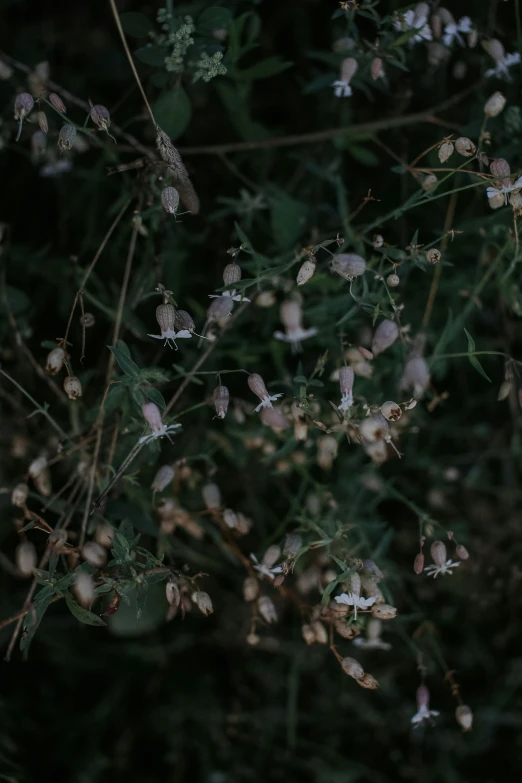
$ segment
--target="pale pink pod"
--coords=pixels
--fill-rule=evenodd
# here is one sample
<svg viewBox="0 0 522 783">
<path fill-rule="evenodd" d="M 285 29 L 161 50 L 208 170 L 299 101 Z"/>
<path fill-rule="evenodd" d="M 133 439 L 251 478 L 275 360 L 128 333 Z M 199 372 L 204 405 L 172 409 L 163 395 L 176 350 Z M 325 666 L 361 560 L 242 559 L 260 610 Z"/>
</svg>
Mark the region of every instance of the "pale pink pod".
<svg viewBox="0 0 522 783">
<path fill-rule="evenodd" d="M 233 262 L 226 266 L 223 272 L 223 281 L 225 286 L 233 285 L 241 280 L 241 276 L 242 274 L 240 266 L 237 263 Z"/>
<path fill-rule="evenodd" d="M 50 351 L 47 357 L 46 364 L 46 373 L 49 375 L 55 375 L 60 372 L 64 364 L 65 358 L 65 352 L 61 347 L 56 347 Z"/>
<path fill-rule="evenodd" d="M 216 412 L 216 416 L 221 419 L 225 418 L 228 409 L 229 403 L 229 391 L 227 387 L 220 384 L 214 391 L 213 396 L 213 400 L 215 407 Z"/>
<path fill-rule="evenodd" d="M 66 107 L 60 96 L 53 92 L 48 95 L 50 102 L 57 111 L 61 113 L 66 113 Z"/>
<path fill-rule="evenodd" d="M 339 371 L 339 378 L 340 390 L 342 395 L 351 395 L 353 387 L 354 379 L 354 371 L 352 367 L 342 366 Z"/>
<path fill-rule="evenodd" d="M 162 416 L 160 410 L 156 404 L 152 402 L 148 402 L 142 405 L 142 413 L 152 432 L 158 432 L 163 430 Z"/>
<path fill-rule="evenodd" d="M 445 544 L 441 541 L 437 540 L 432 543 L 430 549 L 431 556 L 436 566 L 441 567 L 446 563 L 447 559 L 447 552 Z"/>
<path fill-rule="evenodd" d="M 338 254 L 334 256 L 331 262 L 331 269 L 347 280 L 351 280 L 364 274 L 366 267 L 366 262 L 360 255 L 349 253 L 347 254 Z"/>
<path fill-rule="evenodd" d="M 262 400 L 268 396 L 268 393 L 263 379 L 258 373 L 254 373 L 249 375 L 247 382 L 250 389 L 258 398 Z"/>
<path fill-rule="evenodd" d="M 396 323 L 388 319 L 384 319 L 376 328 L 372 341 L 372 352 L 374 357 L 381 353 L 392 345 L 399 338 L 399 329 Z"/>
</svg>

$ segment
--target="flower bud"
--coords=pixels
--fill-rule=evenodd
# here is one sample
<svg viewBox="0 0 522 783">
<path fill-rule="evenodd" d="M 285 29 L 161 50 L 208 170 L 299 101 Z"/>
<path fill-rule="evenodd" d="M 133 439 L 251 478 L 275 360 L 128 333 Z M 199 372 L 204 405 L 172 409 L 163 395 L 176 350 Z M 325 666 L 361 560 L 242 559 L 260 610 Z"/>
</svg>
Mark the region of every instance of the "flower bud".
<svg viewBox="0 0 522 783">
<path fill-rule="evenodd" d="M 207 311 L 207 317 L 210 322 L 217 322 L 230 316 L 234 303 L 231 297 L 227 297 L 219 296 L 220 297 L 213 298 Z"/>
<path fill-rule="evenodd" d="M 89 608 L 95 599 L 95 585 L 91 575 L 81 570 L 75 574 L 75 581 L 73 586 L 73 590 L 79 604 L 85 608 Z"/>
<path fill-rule="evenodd" d="M 510 165 L 507 160 L 502 158 L 498 158 L 491 161 L 490 166 L 490 170 L 493 176 L 500 178 L 509 178 L 510 174 Z"/>
<path fill-rule="evenodd" d="M 431 556 L 436 566 L 440 567 L 444 565 L 447 560 L 447 552 L 445 544 L 441 541 L 434 541 L 431 545 L 430 550 Z"/>
<path fill-rule="evenodd" d="M 202 591 L 197 591 L 192 594 L 192 600 L 198 608 L 205 616 L 209 616 L 213 612 L 213 608 L 212 603 L 210 596 L 206 592 Z"/>
<path fill-rule="evenodd" d="M 309 256 L 307 260 L 301 266 L 297 275 L 296 281 L 298 286 L 305 284 L 314 274 L 316 269 L 316 261 L 313 256 Z"/>
<path fill-rule="evenodd" d="M 323 470 L 329 470 L 332 468 L 333 462 L 337 455 L 338 450 L 338 446 L 336 438 L 330 435 L 325 435 L 327 436 L 320 437 L 317 442 L 318 449 L 317 458 L 317 463 Z"/>
<path fill-rule="evenodd" d="M 80 381 L 76 376 L 67 376 L 64 380 L 63 387 L 69 399 L 74 400 L 80 398 L 82 395 L 82 389 Z"/>
<path fill-rule="evenodd" d="M 393 287 L 397 287 L 400 283 L 400 279 L 398 275 L 394 273 L 393 273 L 388 276 L 386 281 L 388 286 Z"/>
<path fill-rule="evenodd" d="M 350 253 L 348 254 L 339 254 L 334 256 L 331 262 L 331 269 L 345 279 L 350 281 L 364 274 L 366 267 L 366 261 L 359 255 Z"/>
<path fill-rule="evenodd" d="M 243 585 L 243 597 L 246 602 L 251 602 L 257 599 L 259 592 L 259 583 L 257 579 L 253 577 L 249 577 L 244 580 Z"/>
<path fill-rule="evenodd" d="M 473 720 L 473 713 L 471 709 L 468 705 L 458 705 L 455 711 L 455 716 L 458 723 L 462 728 L 465 732 L 472 730 Z"/>
<path fill-rule="evenodd" d="M 115 530 L 111 526 L 107 524 L 102 522 L 97 525 L 94 533 L 96 542 L 105 547 L 106 548 L 111 548 L 113 539 L 115 538 Z"/>
<path fill-rule="evenodd" d="M 469 558 L 469 554 L 468 550 L 462 545 L 460 544 L 456 546 L 456 553 L 457 557 L 461 560 L 466 560 Z"/>
<path fill-rule="evenodd" d="M 76 136 L 76 127 L 70 124 L 66 124 L 61 127 L 59 134 L 58 141 L 58 145 L 61 151 L 70 150 L 75 140 Z"/>
<path fill-rule="evenodd" d="M 65 105 L 62 100 L 55 92 L 49 94 L 49 101 L 58 112 L 62 113 L 66 113 L 66 109 Z"/>
<path fill-rule="evenodd" d="M 435 248 L 432 248 L 427 251 L 426 252 L 426 257 L 429 263 L 434 264 L 439 262 L 441 258 L 441 251 Z"/>
<path fill-rule="evenodd" d="M 204 502 L 208 510 L 218 510 L 221 506 L 221 493 L 218 486 L 214 483 L 209 483 L 204 486 L 202 492 Z"/>
<path fill-rule="evenodd" d="M 42 471 L 46 469 L 47 465 L 47 458 L 43 455 L 34 460 L 30 465 L 28 469 L 29 476 L 34 479 L 40 475 Z"/>
<path fill-rule="evenodd" d="M 177 584 L 173 581 L 168 580 L 165 586 L 165 593 L 167 601 L 171 607 L 175 607 L 176 609 L 179 607 L 181 600 L 181 596 L 179 588 Z"/>
<path fill-rule="evenodd" d="M 487 117 L 495 117 L 499 115 L 503 110 L 507 102 L 505 97 L 501 91 L 495 91 L 486 102 L 484 108 L 484 112 Z"/>
<path fill-rule="evenodd" d="M 179 204 L 179 194 L 177 190 L 173 187 L 168 186 L 164 188 L 161 193 L 161 202 L 166 212 L 170 214 L 176 214 Z"/>
<path fill-rule="evenodd" d="M 29 488 L 26 483 L 19 483 L 13 488 L 11 496 L 11 501 L 12 505 L 22 508 L 25 506 L 26 502 L 28 496 Z"/>
<path fill-rule="evenodd" d="M 391 401 L 387 401 L 381 406 L 380 411 L 381 413 L 387 421 L 396 421 L 402 417 L 402 411 L 399 405 Z"/>
<path fill-rule="evenodd" d="M 161 492 L 173 481 L 175 473 L 174 467 L 170 465 L 165 465 L 160 467 L 155 476 L 151 487 L 154 492 Z"/>
<path fill-rule="evenodd" d="M 47 357 L 46 364 L 46 370 L 45 370 L 48 375 L 55 375 L 60 372 L 64 364 L 65 358 L 65 352 L 61 347 L 56 347 L 50 351 Z"/>
<path fill-rule="evenodd" d="M 377 619 L 384 620 L 392 619 L 396 617 L 398 609 L 388 604 L 380 603 L 375 603 L 371 609 L 372 616 Z"/>
<path fill-rule="evenodd" d="M 142 413 L 152 432 L 160 432 L 163 428 L 162 415 L 157 405 L 152 402 L 147 402 L 142 407 Z"/>
<path fill-rule="evenodd" d="M 376 56 L 372 61 L 371 66 L 371 76 L 374 81 L 380 77 L 384 77 L 385 76 L 382 59 Z"/>
<path fill-rule="evenodd" d="M 275 606 L 272 600 L 267 596 L 262 596 L 258 599 L 257 606 L 258 610 L 261 616 L 267 623 L 271 624 L 276 622 L 278 618 Z"/>
<path fill-rule="evenodd" d="M 351 79 L 358 69 L 358 65 L 357 61 L 353 58 L 349 57 L 344 59 L 341 64 L 341 80 L 349 84 Z"/>
<path fill-rule="evenodd" d="M 454 146 L 452 142 L 446 141 L 440 145 L 438 152 L 439 162 L 444 163 L 450 158 L 454 151 Z"/>
<path fill-rule="evenodd" d="M 32 110 L 34 106 L 34 101 L 32 97 L 29 93 L 24 92 L 16 96 L 14 104 L 14 117 L 21 120 L 25 118 Z"/>
<path fill-rule="evenodd" d="M 227 387 L 220 384 L 214 391 L 213 396 L 213 400 L 215 407 L 216 412 L 216 416 L 221 419 L 225 418 L 228 409 L 229 403 L 229 391 Z"/>
<path fill-rule="evenodd" d="M 46 134 L 48 133 L 48 122 L 46 114 L 42 111 L 37 111 L 37 120 L 40 130 L 41 131 Z"/>
<path fill-rule="evenodd" d="M 372 341 L 372 352 L 374 357 L 381 353 L 393 344 L 397 339 L 399 335 L 399 328 L 395 322 L 387 319 L 384 319 L 378 326 L 375 331 Z"/>
<path fill-rule="evenodd" d="M 233 285 L 241 280 L 242 272 L 240 267 L 237 263 L 233 262 L 226 266 L 223 272 L 223 281 L 225 286 Z"/>
<path fill-rule="evenodd" d="M 37 562 L 37 557 L 36 550 L 33 544 L 27 541 L 18 545 L 15 552 L 15 560 L 16 566 L 21 576 L 26 577 L 32 576 L 33 570 L 36 566 Z"/>
<path fill-rule="evenodd" d="M 362 677 L 357 679 L 357 682 L 361 687 L 374 690 L 379 687 L 379 683 L 377 679 L 372 675 L 368 673 L 364 673 Z"/>
<path fill-rule="evenodd" d="M 413 571 L 418 575 L 422 574 L 424 567 L 425 560 L 423 552 L 419 552 L 416 556 L 414 562 Z"/>
<path fill-rule="evenodd" d="M 473 142 L 469 138 L 465 137 L 459 137 L 455 143 L 455 148 L 457 152 L 464 157 L 472 157 L 476 152 L 476 148 Z"/>
<path fill-rule="evenodd" d="M 362 666 L 356 659 L 350 657 L 346 657 L 342 659 L 341 665 L 344 672 L 349 676 L 357 680 L 358 680 L 364 676 L 364 670 Z"/>
<path fill-rule="evenodd" d="M 111 123 L 109 110 L 105 106 L 101 105 L 91 105 L 90 116 L 95 125 L 101 130 L 107 131 Z"/>
<path fill-rule="evenodd" d="M 405 369 L 400 381 L 400 389 L 406 389 L 412 386 L 414 396 L 419 399 L 425 392 L 429 386 L 430 382 L 430 376 L 428 366 L 425 360 L 421 357 L 412 357 L 406 364 Z"/>
<path fill-rule="evenodd" d="M 81 554 L 84 560 L 85 560 L 91 565 L 95 567 L 102 567 L 106 560 L 106 550 L 101 545 L 94 541 L 89 541 L 84 544 L 82 548 Z"/>
</svg>

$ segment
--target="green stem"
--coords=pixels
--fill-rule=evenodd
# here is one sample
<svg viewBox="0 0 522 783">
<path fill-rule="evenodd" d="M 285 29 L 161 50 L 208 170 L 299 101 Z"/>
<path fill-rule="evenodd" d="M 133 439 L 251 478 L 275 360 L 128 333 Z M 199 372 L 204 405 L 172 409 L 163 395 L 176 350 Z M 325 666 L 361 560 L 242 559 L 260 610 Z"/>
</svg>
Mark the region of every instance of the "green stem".
<svg viewBox="0 0 522 783">
<path fill-rule="evenodd" d="M 20 384 L 3 370 L 0 369 L 0 374 L 6 378 L 21 391 L 24 396 L 34 405 L 37 412 L 43 415 L 60 435 L 60 437 L 66 440 L 70 440 L 70 438 L 44 407 L 41 406 Z"/>
</svg>

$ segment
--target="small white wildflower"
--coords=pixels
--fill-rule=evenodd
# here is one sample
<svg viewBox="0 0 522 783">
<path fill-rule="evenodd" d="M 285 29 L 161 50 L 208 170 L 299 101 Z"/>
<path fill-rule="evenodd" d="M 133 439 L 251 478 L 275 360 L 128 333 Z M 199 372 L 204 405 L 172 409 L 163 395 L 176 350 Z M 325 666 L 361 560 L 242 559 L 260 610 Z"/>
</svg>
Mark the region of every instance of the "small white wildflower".
<svg viewBox="0 0 522 783">
<path fill-rule="evenodd" d="M 370 607 L 375 603 L 376 599 L 375 597 L 368 598 L 366 599 L 359 596 L 354 593 L 342 593 L 341 595 L 334 598 L 336 602 L 354 607 L 354 618 L 357 619 L 357 609 L 365 610 Z"/>
<path fill-rule="evenodd" d="M 289 300 L 282 303 L 280 311 L 281 319 L 285 327 L 285 332 L 277 331 L 273 334 L 274 338 L 286 342 L 290 343 L 292 352 L 294 353 L 302 351 L 301 341 L 309 338 L 317 334 L 317 328 L 304 329 L 302 325 L 302 313 L 300 304 L 295 301 Z"/>
<path fill-rule="evenodd" d="M 152 432 L 140 438 L 138 442 L 140 444 L 148 442 L 166 436 L 170 439 L 170 433 L 173 433 L 182 426 L 178 424 L 165 425 L 162 421 L 161 413 L 158 407 L 153 402 L 147 402 L 142 407 L 142 412 L 144 417 L 151 429 Z"/>
<path fill-rule="evenodd" d="M 436 578 L 438 574 L 447 574 L 452 575 L 452 569 L 460 565 L 460 562 L 452 562 L 451 559 L 446 559 L 447 553 L 445 544 L 441 541 L 434 541 L 431 546 L 430 551 L 434 563 L 424 568 L 428 576 L 432 576 Z"/>
<path fill-rule="evenodd" d="M 404 32 L 408 30 L 415 30 L 416 34 L 411 37 L 408 42 L 410 47 L 419 42 L 432 40 L 432 31 L 428 23 L 428 17 L 429 9 L 427 3 L 419 3 L 415 9 L 411 9 L 399 15 L 398 19 L 392 23 L 394 28 L 399 31 Z"/>
<path fill-rule="evenodd" d="M 520 53 L 516 52 L 509 54 L 505 54 L 503 45 L 498 40 L 494 39 L 483 46 L 486 50 L 495 61 L 495 67 L 486 71 L 485 78 L 495 77 L 511 81 L 511 77 L 509 73 L 509 68 L 514 65 L 520 63 Z"/>
<path fill-rule="evenodd" d="M 416 698 L 418 711 L 411 719 L 411 723 L 416 727 L 420 726 L 426 721 L 431 722 L 431 718 L 439 715 L 439 711 L 431 710 L 429 708 L 429 704 L 430 694 L 428 689 L 425 685 L 421 685 L 417 690 Z"/>
<path fill-rule="evenodd" d="M 450 47 L 456 39 L 460 46 L 465 46 L 465 42 L 458 33 L 470 33 L 472 29 L 472 23 L 469 17 L 466 16 L 459 19 L 458 22 L 449 23 L 444 27 L 443 42 L 445 46 Z"/>
<path fill-rule="evenodd" d="M 271 581 L 275 581 L 276 575 L 282 573 L 282 566 L 272 566 L 275 561 L 270 562 L 271 559 L 266 559 L 267 555 L 273 554 L 269 551 L 273 548 L 271 546 L 260 564 L 259 562 L 254 554 L 250 554 L 250 559 L 252 560 L 254 569 L 257 573 L 267 578 Z M 274 548 L 278 550 L 275 559 L 279 558 L 279 547 Z"/>
<path fill-rule="evenodd" d="M 498 189 L 492 186 L 488 187 L 486 191 L 487 197 L 489 200 L 496 196 L 503 195 L 504 199 L 504 204 L 507 204 L 508 198 L 508 194 L 518 189 L 522 188 L 522 175 L 513 184 L 505 185 Z"/>
</svg>

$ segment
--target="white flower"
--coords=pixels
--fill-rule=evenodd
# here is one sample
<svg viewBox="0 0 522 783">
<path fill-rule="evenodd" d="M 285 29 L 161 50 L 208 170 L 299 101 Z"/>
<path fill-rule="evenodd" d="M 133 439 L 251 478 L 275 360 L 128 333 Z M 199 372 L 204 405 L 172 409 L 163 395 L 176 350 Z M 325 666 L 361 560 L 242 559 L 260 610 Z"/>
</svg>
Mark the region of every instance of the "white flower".
<svg viewBox="0 0 522 783">
<path fill-rule="evenodd" d="M 420 725 L 426 721 L 430 721 L 432 717 L 437 717 L 439 714 L 439 712 L 434 710 L 429 710 L 428 706 L 422 704 L 417 713 L 412 717 L 411 722 L 415 727 Z"/>
<path fill-rule="evenodd" d="M 178 349 L 175 340 L 183 338 L 191 338 L 192 336 L 191 332 L 187 330 L 183 330 L 176 332 L 172 329 L 166 329 L 168 330 L 162 331 L 160 335 L 156 335 L 150 334 L 146 335 L 156 339 L 160 339 L 166 340 L 164 344 L 169 346 L 170 348 L 174 347 L 177 351 Z"/>
<path fill-rule="evenodd" d="M 458 22 L 449 24 L 444 27 L 443 42 L 445 46 L 450 47 L 455 39 L 461 47 L 465 45 L 459 33 L 470 33 L 472 29 L 472 23 L 470 17 L 462 17 Z"/>
<path fill-rule="evenodd" d="M 341 412 L 346 412 L 350 409 L 353 404 L 353 393 L 349 392 L 342 395 L 341 402 L 338 407 Z"/>
<path fill-rule="evenodd" d="M 166 436 L 170 439 L 170 434 L 182 426 L 178 424 L 167 425 L 163 423 L 161 413 L 158 407 L 155 403 L 149 401 L 142 406 L 143 415 L 151 430 L 151 432 L 139 439 L 138 443 L 142 444 L 161 437 Z"/>
<path fill-rule="evenodd" d="M 317 329 L 315 328 L 304 329 L 301 327 L 297 327 L 299 328 L 287 329 L 286 332 L 277 331 L 273 333 L 274 338 L 291 344 L 292 352 L 293 353 L 302 351 L 301 341 L 310 338 L 317 334 Z"/>
<path fill-rule="evenodd" d="M 488 199 L 490 199 L 500 194 L 504 195 L 504 203 L 507 204 L 508 194 L 513 191 L 522 188 L 522 177 L 519 177 L 514 183 L 503 187 L 499 189 L 491 186 L 487 188 L 486 192 Z"/>
<path fill-rule="evenodd" d="M 246 297 L 244 297 L 240 294 L 236 294 L 235 289 L 230 289 L 232 290 L 227 290 L 215 295 L 209 295 L 209 298 L 214 298 L 227 297 L 237 302 L 250 302 L 251 300 Z"/>
<path fill-rule="evenodd" d="M 401 32 L 412 29 L 416 30 L 416 34 L 409 39 L 409 47 L 413 46 L 413 44 L 424 40 L 428 41 L 432 41 L 432 32 L 427 20 L 427 15 L 423 14 L 418 14 L 415 10 L 410 9 L 399 16 L 397 20 L 393 22 L 395 29 Z"/>
<path fill-rule="evenodd" d="M 339 98 L 344 97 L 350 97 L 352 94 L 352 90 L 348 82 L 341 80 L 337 80 L 332 83 L 332 87 L 334 88 L 334 93 L 335 97 Z"/>
<path fill-rule="evenodd" d="M 182 426 L 178 424 L 174 424 L 168 425 L 163 424 L 161 428 L 152 432 L 151 433 L 140 438 L 138 442 L 140 443 L 146 443 L 161 437 L 166 436 L 171 440 L 169 436 Z"/>
<path fill-rule="evenodd" d="M 353 593 L 342 593 L 341 595 L 335 597 L 335 601 L 354 607 L 354 618 L 357 619 L 357 608 L 364 610 L 371 606 L 375 603 L 376 599 L 377 598 L 373 597 L 366 599 L 361 597 Z"/>
<path fill-rule="evenodd" d="M 276 401 L 279 398 L 284 396 L 283 392 L 273 395 L 268 395 L 263 397 L 261 403 L 255 408 L 255 412 L 259 412 L 263 408 L 272 408 L 272 401 Z"/>
<path fill-rule="evenodd" d="M 485 75 L 486 79 L 493 76 L 511 81 L 511 77 L 509 73 L 508 68 L 516 64 L 520 63 L 520 53 L 519 52 L 508 54 L 499 59 L 496 60 L 496 66 L 486 71 Z"/>
<path fill-rule="evenodd" d="M 449 559 L 440 565 L 432 564 L 424 568 L 424 571 L 428 572 L 427 575 L 436 578 L 438 574 L 446 574 L 452 575 L 452 569 L 460 565 L 460 562 L 453 562 Z"/>
<path fill-rule="evenodd" d="M 250 558 L 254 565 L 254 570 L 260 574 L 266 577 L 272 581 L 275 580 L 276 575 L 282 573 L 282 569 L 281 566 L 271 567 L 271 568 L 264 564 L 259 562 L 254 554 L 250 554 Z"/>
</svg>

